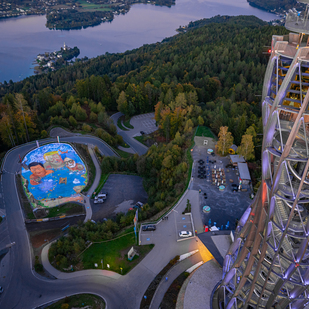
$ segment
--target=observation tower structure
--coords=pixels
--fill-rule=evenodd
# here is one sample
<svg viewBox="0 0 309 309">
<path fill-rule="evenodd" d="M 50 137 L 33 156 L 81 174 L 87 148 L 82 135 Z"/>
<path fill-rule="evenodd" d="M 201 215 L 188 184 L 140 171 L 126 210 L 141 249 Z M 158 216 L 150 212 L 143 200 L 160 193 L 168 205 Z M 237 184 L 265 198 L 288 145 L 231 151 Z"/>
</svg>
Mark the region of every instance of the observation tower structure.
<svg viewBox="0 0 309 309">
<path fill-rule="evenodd" d="M 292 32 L 282 36 L 274 35 L 272 39 L 270 59 L 265 74 L 262 97 L 262 112 L 264 135 L 262 146 L 262 179 L 260 188 L 253 201 L 240 220 L 236 229 L 234 241 L 230 247 L 224 260 L 222 281 L 215 291 L 212 301 L 212 307 L 225 309 L 248 308 L 289 308 L 293 309 L 304 308 L 309 304 L 309 120 L 309 19 L 309 0 L 300 0 L 305 6 L 305 10 L 301 12 L 291 10 L 287 13 L 285 27 Z"/>
</svg>

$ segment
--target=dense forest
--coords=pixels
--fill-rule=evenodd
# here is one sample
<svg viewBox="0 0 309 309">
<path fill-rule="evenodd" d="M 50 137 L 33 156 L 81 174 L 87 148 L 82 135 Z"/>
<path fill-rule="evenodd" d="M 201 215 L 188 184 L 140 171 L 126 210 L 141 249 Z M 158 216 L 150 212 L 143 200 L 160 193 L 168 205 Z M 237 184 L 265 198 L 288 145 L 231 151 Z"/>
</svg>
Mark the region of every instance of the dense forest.
<svg viewBox="0 0 309 309">
<path fill-rule="evenodd" d="M 1 151 L 3 152 L 15 145 L 34 139 L 46 137 L 50 126 L 57 125 L 94 134 L 114 146 L 122 144 L 122 138 L 116 133 L 116 129 L 109 117 L 113 112 L 122 111 L 127 118 L 140 113 L 155 112 L 155 118 L 159 126 L 158 146 L 152 145 L 146 154 L 140 157 L 136 155 L 126 158 L 101 157 L 102 173 L 116 172 L 133 173 L 143 176 L 145 189 L 149 197 L 139 216 L 139 220 L 146 220 L 174 203 L 186 187 L 186 182 L 189 177 L 191 161 L 190 148 L 194 131 L 197 125 L 207 125 L 216 134 L 222 135 L 223 130 L 230 140 L 239 146 L 247 139 L 255 145 L 255 158 L 259 160 L 262 129 L 260 98 L 264 75 L 269 56 L 264 53 L 265 46 L 270 45 L 272 34 L 286 34 L 287 30 L 282 27 L 273 27 L 252 16 L 226 17 L 217 17 L 192 23 L 190 29 L 186 32 L 164 40 L 160 43 L 145 45 L 137 49 L 117 54 L 106 54 L 93 59 L 77 61 L 74 65 L 43 75 L 29 77 L 19 83 L 5 82 L 0 88 L 0 121 Z M 110 239 L 119 229 L 131 224 L 134 216 L 134 211 L 130 211 L 125 214 L 121 213 L 112 221 L 96 225 L 88 223 L 75 235 L 74 227 L 69 232 L 73 239 L 68 242 L 59 241 L 51 250 L 61 268 L 77 262 L 76 256 L 85 248 L 87 241 Z"/>
<path fill-rule="evenodd" d="M 247 0 L 251 6 L 253 6 L 270 12 L 271 11 L 276 11 L 282 13 L 283 13 L 283 10 L 287 11 L 290 9 L 295 8 L 298 10 L 302 10 L 304 7 L 304 5 L 295 0 Z"/>
<path fill-rule="evenodd" d="M 120 110 L 128 116 L 163 109 L 167 117 L 160 117 L 156 120 L 166 120 L 161 131 L 167 140 L 172 139 L 177 131 L 182 134 L 186 126 L 195 127 L 198 123 L 198 119 L 218 134 L 220 126 L 228 126 L 235 138 L 235 143 L 239 145 L 243 134 L 247 127 L 254 125 L 256 132 L 261 133 L 259 96 L 261 92 L 264 74 L 268 58 L 263 52 L 264 46 L 270 44 L 272 34 L 287 33 L 283 27 L 273 27 L 263 23 L 254 16 L 216 17 L 205 25 L 167 39 L 160 43 L 143 46 L 137 49 L 117 54 L 106 54 L 93 59 L 77 61 L 74 65 L 43 75 L 30 77 L 18 83 L 6 82 L 0 87 L 1 104 L 0 109 L 1 118 L 0 122 L 1 146 L 3 151 L 16 144 L 44 136 L 46 130 L 50 125 L 57 124 L 70 128 L 86 122 L 101 125 L 106 121 L 103 111 L 109 113 Z M 19 114 L 27 110 L 26 119 L 30 125 L 28 131 L 20 125 Z M 174 127 L 172 114 L 179 115 Z"/>
</svg>

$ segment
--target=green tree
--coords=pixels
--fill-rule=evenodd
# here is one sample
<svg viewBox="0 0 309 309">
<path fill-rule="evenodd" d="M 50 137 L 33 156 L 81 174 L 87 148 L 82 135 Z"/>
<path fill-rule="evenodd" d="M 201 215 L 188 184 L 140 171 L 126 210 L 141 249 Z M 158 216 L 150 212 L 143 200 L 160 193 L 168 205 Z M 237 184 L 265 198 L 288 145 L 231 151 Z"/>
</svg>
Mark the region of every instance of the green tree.
<svg viewBox="0 0 309 309">
<path fill-rule="evenodd" d="M 254 151 L 254 145 L 252 137 L 252 135 L 251 135 L 246 134 L 242 136 L 241 146 L 240 144 L 239 148 L 238 146 L 237 153 L 241 155 L 246 159 L 244 160 L 252 160 L 255 158 Z"/>
<path fill-rule="evenodd" d="M 71 115 L 69 118 L 69 122 L 71 125 L 72 126 L 75 128 L 77 126 L 77 122 L 75 118 Z"/>
<path fill-rule="evenodd" d="M 89 117 L 90 121 L 90 122 L 94 123 L 97 122 L 98 118 L 97 114 L 95 112 L 91 112 Z"/>
<path fill-rule="evenodd" d="M 226 126 L 222 126 L 221 128 L 220 126 L 220 131 L 218 135 L 219 139 L 216 146 L 218 152 L 222 153 L 222 155 L 223 155 L 227 154 L 230 147 L 233 143 L 233 139 L 234 140 L 232 135 L 231 132 L 228 131 L 228 127 Z"/>
</svg>

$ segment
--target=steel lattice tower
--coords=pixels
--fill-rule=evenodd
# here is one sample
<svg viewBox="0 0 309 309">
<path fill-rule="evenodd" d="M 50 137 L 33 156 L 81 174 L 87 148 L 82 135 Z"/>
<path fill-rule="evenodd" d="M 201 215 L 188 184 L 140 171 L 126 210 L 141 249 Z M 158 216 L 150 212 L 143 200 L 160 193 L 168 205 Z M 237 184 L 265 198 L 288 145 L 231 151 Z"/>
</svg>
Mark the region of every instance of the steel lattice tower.
<svg viewBox="0 0 309 309">
<path fill-rule="evenodd" d="M 262 147 L 262 180 L 260 188 L 253 202 L 243 215 L 235 231 L 235 240 L 229 249 L 225 258 L 223 268 L 223 280 L 215 292 L 212 302 L 213 308 L 304 308 L 309 302 L 309 147 L 309 40 L 307 36 L 309 32 L 308 8 L 309 0 L 302 0 L 306 5 L 306 10 L 300 13 L 292 10 L 287 14 L 285 27 L 289 30 L 295 32 L 284 36 L 273 36 L 272 40 L 271 53 L 264 80 L 262 99 L 262 108 L 264 132 L 264 137 Z"/>
</svg>

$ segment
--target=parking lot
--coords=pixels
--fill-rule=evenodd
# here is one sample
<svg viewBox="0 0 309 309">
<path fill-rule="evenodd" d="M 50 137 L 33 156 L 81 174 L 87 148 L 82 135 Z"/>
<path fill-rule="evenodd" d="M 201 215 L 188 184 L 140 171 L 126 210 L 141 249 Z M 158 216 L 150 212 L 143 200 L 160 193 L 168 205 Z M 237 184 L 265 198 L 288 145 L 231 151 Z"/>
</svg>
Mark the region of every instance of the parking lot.
<svg viewBox="0 0 309 309">
<path fill-rule="evenodd" d="M 208 146 L 197 145 L 193 148 L 192 155 L 194 162 L 192 174 L 193 180 L 191 185 L 191 189 L 200 190 L 200 214 L 204 225 L 209 225 L 213 226 L 215 222 L 217 227 L 225 229 L 235 229 L 236 220 L 240 218 L 251 202 L 250 195 L 251 191 L 244 192 L 240 191 L 236 192 L 232 192 L 232 184 L 238 184 L 237 170 L 227 169 L 226 166 L 229 162 L 229 157 L 212 156 L 207 153 Z M 209 174 L 205 167 L 205 177 L 199 178 L 198 177 L 201 164 L 198 163 L 199 160 L 203 160 L 206 167 L 207 156 L 209 161 L 214 159 L 216 163 L 209 163 Z M 203 207 L 208 205 L 210 209 L 209 213 L 203 213 Z M 218 181 L 225 186 L 224 190 L 220 191 L 218 185 L 217 186 Z M 215 169 L 217 177 L 218 178 L 212 177 Z M 220 175 L 219 168 L 221 171 L 222 175 Z M 204 193 L 206 193 L 206 199 L 204 194 Z M 217 183 L 214 182 L 217 179 Z"/>
<path fill-rule="evenodd" d="M 107 193 L 107 198 L 104 203 L 100 204 L 94 204 L 93 200 L 91 200 L 91 204 L 93 213 L 93 217 L 92 219 L 96 221 L 113 216 L 120 211 L 125 213 L 139 201 L 146 204 L 148 198 L 147 194 L 143 187 L 142 182 L 142 178 L 138 176 L 114 174 L 109 176 L 109 177 L 103 187 L 102 192 Z"/>
</svg>

